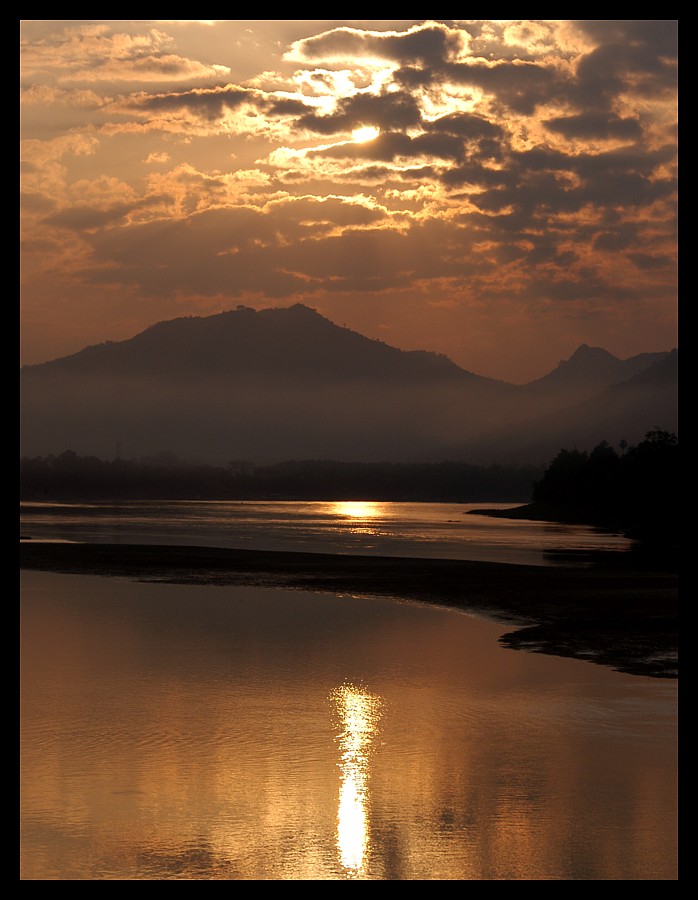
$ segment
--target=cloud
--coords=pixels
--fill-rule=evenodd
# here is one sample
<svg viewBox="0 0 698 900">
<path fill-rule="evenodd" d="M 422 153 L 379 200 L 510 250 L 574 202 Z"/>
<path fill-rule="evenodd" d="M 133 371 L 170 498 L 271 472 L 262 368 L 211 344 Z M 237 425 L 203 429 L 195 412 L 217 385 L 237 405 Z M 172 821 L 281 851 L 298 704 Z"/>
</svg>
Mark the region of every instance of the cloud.
<svg viewBox="0 0 698 900">
<path fill-rule="evenodd" d="M 598 45 L 578 60 L 576 67 L 576 81 L 569 97 L 583 108 L 592 104 L 600 108 L 610 109 L 622 97 L 642 97 L 649 99 L 674 95 L 676 90 L 678 45 L 677 36 L 677 22 L 670 20 L 616 20 L 600 21 L 590 20 L 576 23 L 580 30 L 596 41 Z"/>
<path fill-rule="evenodd" d="M 642 138 L 642 128 L 638 117 L 622 118 L 612 113 L 591 111 L 572 116 L 558 117 L 544 121 L 544 126 L 551 131 L 562 135 L 567 138 L 598 139 L 632 141 Z"/>
<path fill-rule="evenodd" d="M 642 57 L 657 61 L 661 58 L 676 60 L 678 55 L 678 21 L 657 19 L 639 20 L 577 20 L 573 23 L 579 30 L 588 35 L 600 44 L 635 48 Z"/>
<path fill-rule="evenodd" d="M 339 99 L 332 114 L 320 115 L 314 112 L 307 112 L 297 120 L 297 125 L 319 134 L 329 135 L 348 132 L 361 125 L 373 125 L 383 129 L 409 129 L 422 124 L 421 110 L 417 98 L 405 92 L 391 92 L 383 95 L 359 94 Z"/>
<path fill-rule="evenodd" d="M 362 142 L 345 142 L 316 150 L 307 151 L 308 158 L 329 156 L 335 158 L 366 159 L 389 162 L 399 158 L 436 158 L 459 160 L 463 155 L 463 140 L 450 135 L 424 134 L 413 138 L 401 132 L 384 132 L 373 140 Z"/>
<path fill-rule="evenodd" d="M 467 32 L 436 23 L 426 23 L 401 32 L 381 32 L 342 27 L 308 38 L 296 41 L 286 53 L 286 58 L 293 61 L 334 60 L 350 60 L 359 62 L 372 59 L 396 62 L 406 65 L 410 63 L 428 65 L 459 57 L 467 44 Z"/>
<path fill-rule="evenodd" d="M 491 121 L 481 116 L 466 112 L 457 112 L 441 116 L 424 124 L 427 131 L 441 132 L 451 135 L 456 135 L 467 139 L 480 140 L 502 140 L 506 135 L 506 131 L 499 123 Z"/>
<path fill-rule="evenodd" d="M 387 210 L 349 202 L 340 198 L 319 202 L 312 197 L 298 199 L 290 198 L 268 202 L 264 207 L 208 210 L 174 222 L 161 220 L 135 226 L 105 229 L 86 236 L 100 266 L 90 274 L 96 282 L 130 284 L 151 292 L 196 291 L 198 295 L 240 297 L 247 291 L 258 291 L 272 297 L 292 296 L 296 291 L 346 290 L 349 283 L 372 291 L 383 290 L 407 283 L 411 279 L 471 273 L 482 266 L 478 258 L 449 261 L 448 244 L 456 241 L 463 252 L 468 245 L 458 228 L 433 222 L 391 229 Z"/>
<path fill-rule="evenodd" d="M 123 32 L 111 33 L 106 25 L 84 25 L 68 28 L 41 40 L 22 40 L 21 45 L 21 76 L 26 78 L 50 72 L 61 82 L 173 82 L 192 78 L 201 79 L 220 78 L 230 72 L 229 67 L 216 64 L 208 65 L 168 51 L 173 39 L 160 29 L 149 29 L 146 33 L 130 34 Z"/>
<path fill-rule="evenodd" d="M 593 247 L 598 250 L 613 251 L 624 250 L 636 244 L 638 238 L 639 228 L 638 223 L 619 223 L 613 230 L 607 229 L 596 234 L 593 239 Z"/>
<path fill-rule="evenodd" d="M 450 82 L 463 86 L 475 87 L 491 95 L 499 105 L 524 115 L 532 115 L 538 107 L 557 99 L 564 93 L 567 77 L 552 66 L 532 62 L 514 61 L 502 61 L 494 63 L 478 60 L 472 62 L 451 64 L 436 73 L 429 73 L 432 80 L 437 76 Z"/>
<path fill-rule="evenodd" d="M 117 203 L 100 210 L 92 206 L 81 206 L 66 208 L 48 217 L 43 221 L 47 224 L 76 231 L 87 231 L 101 228 L 122 221 L 130 214 L 159 202 L 159 198 L 150 198 L 127 203 Z"/>
<path fill-rule="evenodd" d="M 655 270 L 664 270 L 671 265 L 672 260 L 670 256 L 659 254 L 653 254 L 636 252 L 628 254 L 629 259 L 640 269 L 644 271 Z"/>
<path fill-rule="evenodd" d="M 88 89 L 68 89 L 46 85 L 31 85 L 20 89 L 20 102 L 23 108 L 38 106 L 92 108 L 96 109 L 108 102 L 95 91 Z"/>
<path fill-rule="evenodd" d="M 170 161 L 171 157 L 167 151 L 160 151 L 158 152 L 154 151 L 147 155 L 144 161 L 147 164 L 164 164 Z"/>
<path fill-rule="evenodd" d="M 139 296 L 145 309 L 185 311 L 232 298 L 247 300 L 324 299 L 360 306 L 362 292 L 383 304 L 398 296 L 430 308 L 474 310 L 501 303 L 518 315 L 550 315 L 562 303 L 567 318 L 654 292 L 665 321 L 676 290 L 676 23 L 671 21 L 467 20 L 362 23 L 227 21 L 209 25 L 165 22 L 38 23 L 23 44 L 23 227 L 38 260 L 45 247 L 43 271 L 63 271 L 74 293 Z M 373 140 L 352 140 L 353 130 L 367 125 L 380 130 Z"/>
<path fill-rule="evenodd" d="M 210 120 L 220 119 L 227 110 L 236 109 L 246 102 L 255 99 L 256 95 L 248 90 L 232 85 L 210 89 L 195 89 L 183 92 L 150 94 L 142 93 L 131 95 L 124 104 L 126 108 L 149 115 L 168 113 L 174 111 L 185 111 Z"/>
</svg>

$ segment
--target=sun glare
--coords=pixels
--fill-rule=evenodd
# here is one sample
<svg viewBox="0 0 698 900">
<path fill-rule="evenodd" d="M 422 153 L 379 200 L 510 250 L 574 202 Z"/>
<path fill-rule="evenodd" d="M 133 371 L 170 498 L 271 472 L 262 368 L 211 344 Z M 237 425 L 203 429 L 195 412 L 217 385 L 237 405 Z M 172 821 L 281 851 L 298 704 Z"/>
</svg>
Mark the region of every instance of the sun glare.
<svg viewBox="0 0 698 900">
<path fill-rule="evenodd" d="M 376 138 L 380 133 L 380 128 L 373 126 L 362 126 L 352 130 L 352 141 L 361 143 L 370 141 Z"/>
</svg>

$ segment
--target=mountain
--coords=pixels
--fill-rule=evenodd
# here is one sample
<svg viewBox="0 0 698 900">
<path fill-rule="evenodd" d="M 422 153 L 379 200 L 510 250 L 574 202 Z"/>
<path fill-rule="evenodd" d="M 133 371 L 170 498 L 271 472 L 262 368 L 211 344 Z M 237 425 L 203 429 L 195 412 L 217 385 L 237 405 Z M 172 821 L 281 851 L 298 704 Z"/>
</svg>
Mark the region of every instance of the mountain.
<svg viewBox="0 0 698 900">
<path fill-rule="evenodd" d="M 255 311 L 244 307 L 209 317 L 187 317 L 159 323 L 128 340 L 101 344 L 44 364 L 21 369 L 21 454 L 27 457 L 72 450 L 80 454 L 112 459 L 118 446 L 125 457 L 139 457 L 167 450 L 187 459 L 218 463 L 246 458 L 261 463 L 290 459 L 330 459 L 350 461 L 430 461 L 448 458 L 476 462 L 508 461 L 546 463 L 550 441 L 580 445 L 608 425 L 609 410 L 616 410 L 615 425 L 628 421 L 625 433 L 604 432 L 599 439 L 633 439 L 636 415 L 640 437 L 654 425 L 672 431 L 676 375 L 666 371 L 664 386 L 656 389 L 653 368 L 667 361 L 671 354 L 646 354 L 623 361 L 600 349 L 583 346 L 546 377 L 523 387 L 469 373 L 444 356 L 424 351 L 403 351 L 336 325 L 305 305 Z"/>
<path fill-rule="evenodd" d="M 568 403 L 575 396 L 580 399 L 594 394 L 604 389 L 628 380 L 668 355 L 664 352 L 639 354 L 624 360 L 619 359 L 604 349 L 581 344 L 569 359 L 561 361 L 556 368 L 549 373 L 527 385 L 528 390 L 534 394 L 552 396 L 560 393 Z"/>
<path fill-rule="evenodd" d="M 561 449 L 591 450 L 604 440 L 617 445 L 623 440 L 632 445 L 639 443 L 652 427 L 678 434 L 678 350 L 644 355 L 651 363 L 626 380 L 615 383 L 576 403 L 573 398 L 579 395 L 580 383 L 576 384 L 563 408 L 541 415 L 533 415 L 523 429 L 519 425 L 505 426 L 450 451 L 476 461 L 521 462 L 549 460 Z M 626 371 L 633 371 L 639 358 L 634 356 Z"/>
<path fill-rule="evenodd" d="M 94 376 L 165 378 L 169 380 L 181 380 L 221 378 L 290 379 L 295 382 L 325 380 L 335 382 L 372 379 L 411 384 L 433 380 L 490 381 L 463 370 L 445 356 L 424 351 L 403 351 L 336 325 L 305 305 L 297 304 L 292 307 L 257 311 L 244 307 L 207 317 L 186 317 L 159 323 L 128 340 L 91 346 L 75 354 L 30 369 L 43 373 Z"/>
</svg>

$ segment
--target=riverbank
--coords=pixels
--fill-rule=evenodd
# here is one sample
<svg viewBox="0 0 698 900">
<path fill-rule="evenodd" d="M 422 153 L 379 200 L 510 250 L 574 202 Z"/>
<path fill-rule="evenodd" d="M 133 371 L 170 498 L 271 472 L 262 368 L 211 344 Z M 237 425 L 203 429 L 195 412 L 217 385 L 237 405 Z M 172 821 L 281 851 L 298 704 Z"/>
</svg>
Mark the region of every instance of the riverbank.
<svg viewBox="0 0 698 900">
<path fill-rule="evenodd" d="M 242 584 L 394 598 L 455 607 L 513 625 L 518 628 L 500 639 L 510 648 L 584 659 L 628 673 L 665 678 L 677 678 L 678 616 L 677 578 L 672 572 L 636 569 L 606 561 L 589 567 L 542 567 L 453 560 L 375 557 L 309 553 L 236 550 L 217 548 L 147 545 L 58 543 L 28 541 L 20 543 L 20 567 L 65 573 L 113 576 L 173 583 L 211 585 Z"/>
<path fill-rule="evenodd" d="M 563 505 L 543 502 L 532 502 L 527 504 L 502 510 L 497 508 L 474 508 L 468 513 L 496 518 L 545 522 L 569 525 L 585 525 L 606 533 L 621 534 L 635 543 L 623 561 L 624 565 L 645 570 L 678 572 L 678 552 L 679 542 L 678 525 L 673 519 L 648 513 L 641 521 L 631 523 L 605 516 L 594 510 L 567 507 Z"/>
</svg>

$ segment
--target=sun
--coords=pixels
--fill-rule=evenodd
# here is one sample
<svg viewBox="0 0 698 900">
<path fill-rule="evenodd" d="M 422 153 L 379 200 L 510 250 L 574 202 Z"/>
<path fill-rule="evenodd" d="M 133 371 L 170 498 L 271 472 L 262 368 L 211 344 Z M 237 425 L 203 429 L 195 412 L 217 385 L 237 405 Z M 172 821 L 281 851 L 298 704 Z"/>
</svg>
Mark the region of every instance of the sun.
<svg viewBox="0 0 698 900">
<path fill-rule="evenodd" d="M 366 142 L 375 139 L 380 133 L 380 128 L 373 126 L 361 126 L 352 130 L 352 138 L 354 142 Z"/>
</svg>

